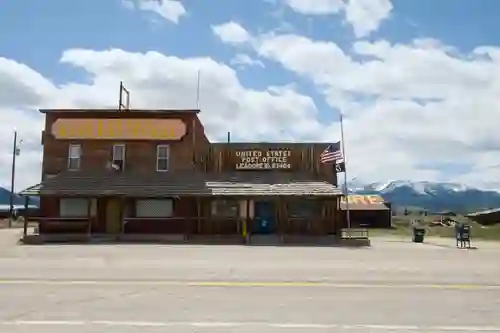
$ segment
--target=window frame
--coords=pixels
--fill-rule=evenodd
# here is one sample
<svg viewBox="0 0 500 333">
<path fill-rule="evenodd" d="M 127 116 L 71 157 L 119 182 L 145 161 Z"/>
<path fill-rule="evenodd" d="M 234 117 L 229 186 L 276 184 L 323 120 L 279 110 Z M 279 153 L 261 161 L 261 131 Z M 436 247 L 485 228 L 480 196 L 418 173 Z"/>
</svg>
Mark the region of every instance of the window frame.
<svg viewBox="0 0 500 333">
<path fill-rule="evenodd" d="M 168 144 L 159 144 L 158 146 L 157 144 L 156 155 L 156 168 L 155 166 L 156 172 L 167 172 L 169 171 L 170 151 L 170 145 Z M 159 166 L 159 161 L 161 160 L 165 160 L 167 161 L 166 165 L 166 169 L 160 169 Z M 160 153 L 161 149 L 166 149 L 166 157 L 160 157 Z"/>
<path fill-rule="evenodd" d="M 296 198 L 292 199 L 288 199 L 285 204 L 287 205 L 288 218 L 297 219 L 307 219 L 322 216 L 324 207 L 320 201 L 316 199 L 306 198 Z"/>
<path fill-rule="evenodd" d="M 59 210 L 58 208 L 59 217 L 64 218 L 85 218 L 89 216 L 89 203 L 88 199 L 82 198 L 60 198 L 59 201 Z M 77 214 L 69 213 L 71 214 L 63 214 L 62 210 L 63 204 L 63 202 L 71 202 L 69 201 L 75 202 L 77 201 L 82 204 L 82 212 Z"/>
<path fill-rule="evenodd" d="M 81 166 L 82 150 L 82 145 L 80 144 L 74 143 L 70 143 L 68 147 L 68 154 L 67 169 L 71 171 L 76 171 L 80 170 Z M 76 157 L 72 156 L 73 148 L 74 148 L 77 147 L 78 149 L 78 156 Z M 72 168 L 71 165 L 71 161 L 73 160 L 77 160 L 77 164 L 76 168 Z"/>
<path fill-rule="evenodd" d="M 151 218 L 165 218 L 165 219 L 174 217 L 175 215 L 175 200 L 172 198 L 146 198 L 142 199 L 138 199 L 134 200 L 135 219 L 136 218 L 142 218 L 146 219 Z M 142 214 L 138 208 L 139 204 L 146 202 L 155 202 L 160 205 L 165 205 L 168 201 L 170 204 L 170 210 L 169 214 L 164 215 L 162 214 Z M 160 210 L 152 210 L 157 212 Z"/>
<path fill-rule="evenodd" d="M 113 144 L 112 151 L 112 163 L 115 163 L 115 161 L 121 161 L 120 170 L 121 171 L 123 171 L 125 169 L 126 151 L 126 145 L 122 143 L 118 144 Z M 118 148 L 118 147 L 123 149 L 123 153 L 121 157 L 121 159 L 117 159 L 116 156 L 116 148 Z"/>
<path fill-rule="evenodd" d="M 216 199 L 211 201 L 210 211 L 211 217 L 222 218 L 236 218 L 240 217 L 241 209 L 240 201 L 235 199 Z M 235 208 L 234 214 L 226 214 L 233 210 Z M 224 207 L 223 212 L 218 208 Z"/>
</svg>

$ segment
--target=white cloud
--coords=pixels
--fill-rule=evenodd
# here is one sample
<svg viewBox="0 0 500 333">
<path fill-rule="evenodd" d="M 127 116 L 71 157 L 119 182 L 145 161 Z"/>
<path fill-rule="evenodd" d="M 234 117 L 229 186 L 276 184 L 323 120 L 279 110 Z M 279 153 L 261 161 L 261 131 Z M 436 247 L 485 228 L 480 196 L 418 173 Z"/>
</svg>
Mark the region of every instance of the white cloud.
<svg viewBox="0 0 500 333">
<path fill-rule="evenodd" d="M 325 15 L 336 14 L 343 11 L 347 22 L 352 25 L 356 37 L 364 37 L 377 30 L 379 26 L 384 20 L 388 18 L 393 8 L 391 0 L 284 0 L 287 5 L 296 12 L 307 15 Z"/>
<path fill-rule="evenodd" d="M 320 15 L 331 14 L 339 12 L 339 11 L 346 6 L 344 0 L 285 0 L 285 3 L 295 11 L 302 14 L 311 15 Z"/>
<path fill-rule="evenodd" d="M 349 0 L 348 4 L 345 9 L 346 21 L 352 25 L 356 36 L 361 37 L 367 36 L 370 33 L 377 30 L 382 21 L 388 18 L 393 8 L 392 4 L 390 0 Z"/>
<path fill-rule="evenodd" d="M 224 42 L 230 44 L 243 44 L 251 41 L 251 36 L 239 23 L 232 21 L 217 25 L 213 25 L 212 28 L 213 33 Z"/>
<path fill-rule="evenodd" d="M 176 0 L 123 0 L 122 2 L 124 6 L 130 9 L 138 9 L 144 11 L 151 11 L 176 24 L 178 23 L 181 17 L 185 16 L 187 12 L 185 8 L 180 1 Z"/>
<path fill-rule="evenodd" d="M 236 55 L 232 60 L 231 58 L 231 63 L 232 65 L 241 67 L 256 66 L 260 67 L 265 68 L 265 66 L 263 62 L 259 60 L 251 58 L 248 54 L 236 54 Z"/>
<path fill-rule="evenodd" d="M 209 57 L 180 58 L 155 52 L 133 53 L 120 50 L 99 51 L 79 49 L 68 50 L 61 55 L 61 63 L 88 71 L 90 79 L 86 84 L 69 82 L 58 87 L 33 69 L 9 59 L 0 58 L 0 105 L 4 111 L 0 115 L 1 160 L 0 183 L 9 184 L 12 132 L 16 125 L 26 145 L 19 159 L 17 188 L 28 186 L 39 179 L 40 137 L 44 119 L 34 110 L 38 107 L 116 107 L 116 85 L 122 79 L 131 91 L 132 107 L 150 107 L 193 108 L 196 103 L 197 70 L 201 72 L 201 118 L 211 139 L 224 139 L 228 130 L 241 140 L 306 140 L 331 141 L 340 139 L 337 108 L 345 114 L 345 131 L 349 176 L 368 181 L 381 181 L 396 179 L 452 180 L 480 186 L 500 186 L 500 135 L 495 120 L 500 118 L 500 49 L 493 46 L 479 47 L 469 54 L 461 54 L 453 48 L 432 39 L 420 39 L 408 44 L 392 44 L 383 40 L 371 42 L 361 41 L 354 43 L 350 51 L 356 53 L 356 59 L 333 42 L 312 40 L 293 34 L 268 34 L 253 36 L 246 32 L 245 38 L 224 38 L 229 43 L 248 41 L 246 47 L 253 47 L 259 56 L 278 63 L 304 80 L 312 82 L 332 108 L 331 112 L 320 115 L 312 98 L 299 93 L 293 84 L 279 87 L 270 86 L 262 90 L 254 90 L 244 86 L 232 68 Z M 456 177 L 438 170 L 430 170 L 419 165 L 440 164 L 472 164 L 471 171 Z M 236 58 L 254 61 L 252 54 L 238 54 Z"/>
<path fill-rule="evenodd" d="M 391 44 L 384 40 L 372 42 L 361 41 L 354 43 L 352 51 L 358 54 L 356 60 L 334 43 L 326 41 L 314 41 L 302 36 L 290 34 L 266 34 L 253 37 L 255 51 L 261 56 L 277 62 L 300 77 L 312 81 L 331 107 L 345 114 L 346 145 L 351 175 L 368 181 L 395 179 L 419 179 L 463 181 L 473 185 L 482 185 L 500 178 L 500 133 L 492 119 L 500 119 L 500 48 L 491 47 L 480 47 L 469 54 L 461 54 L 454 48 L 432 39 L 419 39 L 410 44 Z M 418 165 L 466 163 L 475 167 L 471 172 L 457 177 L 435 170 L 421 169 Z M 339 123 L 334 123 L 317 136 L 328 141 L 339 139 Z M 330 117 L 337 118 L 339 113 L 333 111 Z"/>
<path fill-rule="evenodd" d="M 122 79 L 130 91 L 132 107 L 171 108 L 192 108 L 196 106 L 197 71 L 201 72 L 200 99 L 202 111 L 200 115 L 210 139 L 224 139 L 228 131 L 232 131 L 234 137 L 240 140 L 290 140 L 295 139 L 312 140 L 322 128 L 317 118 L 318 111 L 314 102 L 310 97 L 297 93 L 293 87 L 274 87 L 263 90 L 252 90 L 242 85 L 235 70 L 208 57 L 190 58 L 184 59 L 155 52 L 133 53 L 120 50 L 97 51 L 80 49 L 64 51 L 61 58 L 63 64 L 85 69 L 92 76 L 88 84 L 70 82 L 58 87 L 31 68 L 11 60 L 0 58 L 0 91 L 7 91 L 11 94 L 0 94 L 0 104 L 3 110 L 0 114 L 1 129 L 0 134 L 0 184 L 9 186 L 13 129 L 17 126 L 20 138 L 24 139 L 23 151 L 18 160 L 16 188 L 20 189 L 38 182 L 40 178 L 40 136 L 43 125 L 43 118 L 36 109 L 40 107 L 117 107 L 117 85 Z M 259 118 L 259 126 L 254 125 Z"/>
</svg>

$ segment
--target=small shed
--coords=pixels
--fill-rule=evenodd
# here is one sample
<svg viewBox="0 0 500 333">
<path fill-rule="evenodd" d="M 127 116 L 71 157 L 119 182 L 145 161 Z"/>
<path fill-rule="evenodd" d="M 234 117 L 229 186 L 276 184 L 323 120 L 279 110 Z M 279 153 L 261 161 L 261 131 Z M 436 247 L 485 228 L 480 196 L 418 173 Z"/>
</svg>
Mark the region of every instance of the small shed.
<svg viewBox="0 0 500 333">
<path fill-rule="evenodd" d="M 346 202 L 345 197 L 342 197 L 340 207 L 343 214 L 344 225 L 347 226 L 347 215 L 346 213 L 348 207 L 350 214 L 351 227 L 378 228 L 390 228 L 392 219 L 391 209 L 391 205 L 387 202 L 379 195 L 348 195 L 348 202 Z"/>
</svg>

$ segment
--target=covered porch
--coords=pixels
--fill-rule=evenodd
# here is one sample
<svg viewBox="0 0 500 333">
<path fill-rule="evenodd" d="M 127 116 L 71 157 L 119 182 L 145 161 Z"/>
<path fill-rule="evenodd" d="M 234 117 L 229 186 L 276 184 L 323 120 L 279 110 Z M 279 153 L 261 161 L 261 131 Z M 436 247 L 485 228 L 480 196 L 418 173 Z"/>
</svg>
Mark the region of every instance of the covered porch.
<svg viewBox="0 0 500 333">
<path fill-rule="evenodd" d="M 40 196 L 41 216 L 28 218 L 38 222 L 40 235 L 69 235 L 97 239 L 101 238 L 121 240 L 165 240 L 188 241 L 204 238 L 230 239 L 234 242 L 249 242 L 253 235 L 298 236 L 322 236 L 338 234 L 339 203 L 340 193 L 336 187 L 326 182 L 318 181 L 311 182 L 291 181 L 284 183 L 269 183 L 256 179 L 252 182 L 239 182 L 234 179 L 230 181 L 224 180 L 206 180 L 201 187 L 194 188 L 193 184 L 185 183 L 180 187 L 170 186 L 168 192 L 157 184 L 139 187 L 98 189 L 74 190 L 59 188 L 55 192 L 53 184 L 43 184 L 40 188 Z"/>
</svg>

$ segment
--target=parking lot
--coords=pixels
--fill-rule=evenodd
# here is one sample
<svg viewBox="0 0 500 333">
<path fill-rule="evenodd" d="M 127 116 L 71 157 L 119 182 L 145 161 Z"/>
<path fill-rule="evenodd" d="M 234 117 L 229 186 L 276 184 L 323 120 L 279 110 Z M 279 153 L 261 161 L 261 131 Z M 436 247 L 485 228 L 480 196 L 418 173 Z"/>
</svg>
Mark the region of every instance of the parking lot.
<svg viewBox="0 0 500 333">
<path fill-rule="evenodd" d="M 416 244 L 401 240 L 376 238 L 371 248 L 361 249 L 318 247 L 270 247 L 169 245 L 65 245 L 23 246 L 15 245 L 14 238 L 4 233 L 0 242 L 0 331 L 6 332 L 98 332 L 253 332 L 257 330 L 265 332 L 360 332 L 393 331 L 451 332 L 500 331 L 500 247 L 492 243 L 475 243 L 477 250 L 457 250 L 451 240 L 431 240 L 426 244 Z"/>
</svg>

